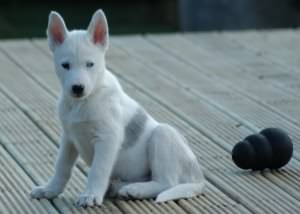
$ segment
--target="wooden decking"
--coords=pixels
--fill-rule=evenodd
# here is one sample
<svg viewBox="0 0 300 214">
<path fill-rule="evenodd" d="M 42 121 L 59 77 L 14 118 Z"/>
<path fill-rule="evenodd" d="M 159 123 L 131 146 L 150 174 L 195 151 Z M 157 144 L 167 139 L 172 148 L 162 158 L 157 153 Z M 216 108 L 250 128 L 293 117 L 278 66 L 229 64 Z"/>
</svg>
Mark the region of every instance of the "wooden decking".
<svg viewBox="0 0 300 214">
<path fill-rule="evenodd" d="M 295 213 L 299 213 L 300 205 L 300 32 L 291 30 L 278 31 L 254 32 L 181 34 L 111 37 L 111 47 L 107 57 L 108 67 L 117 75 L 127 92 L 142 104 L 159 120 L 174 125 L 186 135 L 193 149 L 204 168 L 207 184 L 204 194 L 192 199 L 175 201 L 161 204 L 157 204 L 150 200 L 136 201 L 106 200 L 102 207 L 94 209 L 76 209 L 73 204 L 79 194 L 84 188 L 87 169 L 83 162 L 79 161 L 66 190 L 60 197 L 52 201 L 42 200 L 30 200 L 29 193 L 33 185 L 44 183 L 52 173 L 58 146 L 59 126 L 55 113 L 55 104 L 59 91 L 59 85 L 55 75 L 50 54 L 45 40 L 0 41 L 0 213 L 123 213 Z M 294 157 L 288 165 L 279 171 L 252 172 L 239 170 L 231 160 L 231 150 L 234 144 L 246 136 L 266 127 L 282 127 L 289 133 L 294 142 Z"/>
</svg>

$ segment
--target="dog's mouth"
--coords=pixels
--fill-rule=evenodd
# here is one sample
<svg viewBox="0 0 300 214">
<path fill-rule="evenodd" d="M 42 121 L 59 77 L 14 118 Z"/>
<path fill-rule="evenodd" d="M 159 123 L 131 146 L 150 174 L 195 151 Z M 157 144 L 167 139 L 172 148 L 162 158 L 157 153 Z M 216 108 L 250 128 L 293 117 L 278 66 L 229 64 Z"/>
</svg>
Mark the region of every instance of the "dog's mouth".
<svg viewBox="0 0 300 214">
<path fill-rule="evenodd" d="M 69 91 L 67 94 L 68 96 L 74 99 L 79 99 L 77 100 L 85 98 L 87 94 L 83 92 L 81 93 L 74 93 L 73 91 Z"/>
<path fill-rule="evenodd" d="M 84 94 L 77 94 L 71 93 L 71 97 L 78 99 L 82 99 L 86 97 L 86 95 Z"/>
</svg>

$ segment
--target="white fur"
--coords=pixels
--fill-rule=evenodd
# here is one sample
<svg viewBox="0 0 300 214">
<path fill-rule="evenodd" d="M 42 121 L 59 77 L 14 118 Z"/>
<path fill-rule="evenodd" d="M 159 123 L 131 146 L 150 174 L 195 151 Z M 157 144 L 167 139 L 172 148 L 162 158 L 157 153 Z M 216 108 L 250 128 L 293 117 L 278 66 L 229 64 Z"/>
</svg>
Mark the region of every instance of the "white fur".
<svg viewBox="0 0 300 214">
<path fill-rule="evenodd" d="M 60 15 L 55 12 L 50 13 L 47 33 L 50 48 L 53 52 L 56 71 L 62 87 L 62 93 L 60 98 L 58 111 L 63 130 L 60 149 L 55 168 L 55 174 L 46 185 L 33 188 L 31 194 L 32 198 L 53 198 L 61 193 L 70 177 L 72 168 L 79 154 L 90 167 L 86 189 L 80 196 L 77 202 L 77 206 L 90 206 L 101 205 L 107 191 L 109 196 L 131 197 L 139 199 L 157 197 L 158 202 L 193 196 L 201 193 L 204 185 L 204 179 L 199 165 L 196 158 L 186 143 L 184 137 L 173 128 L 165 124 L 160 124 L 147 113 L 141 110 L 141 116 L 134 121 L 137 110 L 141 109 L 140 105 L 124 92 L 115 76 L 105 68 L 105 55 L 108 45 L 108 30 L 105 15 L 100 9 L 94 14 L 87 31 L 76 30 L 69 32 L 66 27 Z M 125 134 L 126 127 L 135 122 L 140 126 L 141 133 Z M 84 86 L 84 93 L 79 97 L 74 96 L 71 86 L 79 84 Z M 129 146 L 123 145 L 126 139 L 136 139 Z M 93 66 L 87 65 L 92 62 Z M 64 67 L 67 62 L 69 66 Z"/>
</svg>

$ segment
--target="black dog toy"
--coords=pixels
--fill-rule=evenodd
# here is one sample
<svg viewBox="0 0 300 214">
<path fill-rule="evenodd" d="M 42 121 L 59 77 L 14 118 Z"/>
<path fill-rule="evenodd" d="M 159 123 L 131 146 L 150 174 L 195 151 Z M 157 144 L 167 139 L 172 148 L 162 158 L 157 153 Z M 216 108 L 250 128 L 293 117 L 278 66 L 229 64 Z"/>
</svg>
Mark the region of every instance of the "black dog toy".
<svg viewBox="0 0 300 214">
<path fill-rule="evenodd" d="M 239 167 L 243 169 L 262 170 L 267 168 L 274 169 L 278 169 L 282 167 L 288 163 L 292 156 L 293 152 L 293 145 L 291 139 L 286 132 L 278 128 L 268 128 L 263 130 L 258 134 L 254 134 L 247 137 L 242 141 L 235 145 L 232 151 L 232 158 L 235 164 Z"/>
</svg>

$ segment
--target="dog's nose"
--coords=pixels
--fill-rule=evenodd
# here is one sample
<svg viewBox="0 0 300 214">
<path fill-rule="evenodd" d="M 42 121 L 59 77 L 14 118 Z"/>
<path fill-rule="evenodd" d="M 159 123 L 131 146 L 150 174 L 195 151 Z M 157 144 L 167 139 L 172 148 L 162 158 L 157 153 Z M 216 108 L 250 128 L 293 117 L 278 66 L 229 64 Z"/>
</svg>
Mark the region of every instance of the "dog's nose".
<svg viewBox="0 0 300 214">
<path fill-rule="evenodd" d="M 84 91 L 84 86 L 80 84 L 78 85 L 73 85 L 72 87 L 72 91 L 74 95 L 78 96 L 82 96 Z"/>
</svg>

